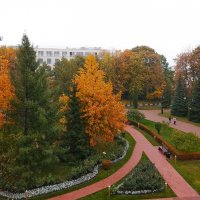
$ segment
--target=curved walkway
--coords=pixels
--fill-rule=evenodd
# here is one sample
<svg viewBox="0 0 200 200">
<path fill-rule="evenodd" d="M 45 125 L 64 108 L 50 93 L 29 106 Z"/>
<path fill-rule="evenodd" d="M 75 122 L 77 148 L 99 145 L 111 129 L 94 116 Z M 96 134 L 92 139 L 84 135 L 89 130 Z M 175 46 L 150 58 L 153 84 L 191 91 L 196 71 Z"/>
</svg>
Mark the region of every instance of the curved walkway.
<svg viewBox="0 0 200 200">
<path fill-rule="evenodd" d="M 158 151 L 157 147 L 153 146 L 141 133 L 130 126 L 127 126 L 126 129 L 129 133 L 133 134 L 136 141 L 136 143 L 140 145 L 147 156 L 156 167 L 167 183 L 175 193 L 178 197 L 196 197 L 200 198 L 198 194 L 183 178 L 169 163 L 166 159 L 166 157 Z"/>
<path fill-rule="evenodd" d="M 168 162 L 164 156 L 144 137 L 141 133 L 130 126 L 126 126 L 126 129 L 136 141 L 136 145 L 134 150 L 129 161 L 121 168 L 117 172 L 110 176 L 98 182 L 88 186 L 72 192 L 55 197 L 54 197 L 49 200 L 74 200 L 89 195 L 106 188 L 111 185 L 115 184 L 117 182 L 125 176 L 136 166 L 140 159 L 143 151 L 144 151 L 151 161 L 156 167 L 165 180 L 178 197 L 191 197 L 200 198 L 198 194 L 178 173 Z"/>
<path fill-rule="evenodd" d="M 50 198 L 50 200 L 73 200 L 81 198 L 94 193 L 98 191 L 102 190 L 114 184 L 120 180 L 125 176 L 137 165 L 141 158 L 142 154 L 142 147 L 138 144 L 136 143 L 135 147 L 130 159 L 129 160 L 125 165 L 112 175 L 100 181 L 93 184 L 80 189 L 66 194 L 61 195 L 56 197 Z M 130 133 L 132 136 L 134 139 L 134 133 Z"/>
<path fill-rule="evenodd" d="M 189 123 L 177 120 L 177 122 L 175 126 L 173 123 L 170 123 L 170 127 L 175 128 L 184 132 L 190 132 L 195 133 L 199 138 L 200 136 L 200 127 L 194 125 Z M 168 118 L 160 116 L 160 114 L 159 116 L 160 110 L 138 110 L 146 116 L 146 118 L 152 121 L 159 122 L 164 122 L 162 121 L 168 122 Z"/>
</svg>

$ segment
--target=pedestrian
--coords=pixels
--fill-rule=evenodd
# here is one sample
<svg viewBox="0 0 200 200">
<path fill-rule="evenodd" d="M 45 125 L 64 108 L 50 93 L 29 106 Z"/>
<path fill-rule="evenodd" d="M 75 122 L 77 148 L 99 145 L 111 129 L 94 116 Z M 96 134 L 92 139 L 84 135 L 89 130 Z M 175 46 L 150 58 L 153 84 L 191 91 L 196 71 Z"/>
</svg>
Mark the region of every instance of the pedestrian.
<svg viewBox="0 0 200 200">
<path fill-rule="evenodd" d="M 173 120 L 175 126 L 176 124 L 176 118 L 174 116 Z"/>
<path fill-rule="evenodd" d="M 169 125 L 171 122 L 171 114 L 169 117 Z"/>
</svg>

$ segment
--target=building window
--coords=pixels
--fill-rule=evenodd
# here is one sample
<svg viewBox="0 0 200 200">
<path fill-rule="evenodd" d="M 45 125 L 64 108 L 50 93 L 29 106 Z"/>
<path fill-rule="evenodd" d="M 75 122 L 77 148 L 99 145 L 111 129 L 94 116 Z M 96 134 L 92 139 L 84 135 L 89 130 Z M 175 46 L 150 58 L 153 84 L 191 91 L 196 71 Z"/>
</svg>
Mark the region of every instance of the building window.
<svg viewBox="0 0 200 200">
<path fill-rule="evenodd" d="M 43 59 L 41 58 L 39 58 L 38 61 L 41 66 L 43 63 Z"/>
<path fill-rule="evenodd" d="M 62 56 L 64 57 L 67 57 L 67 52 L 62 52 Z"/>
<path fill-rule="evenodd" d="M 52 56 L 52 52 L 51 51 L 47 51 L 46 54 L 49 58 L 50 57 Z"/>
<path fill-rule="evenodd" d="M 55 63 L 59 62 L 60 60 L 59 59 L 55 59 Z"/>
<path fill-rule="evenodd" d="M 76 52 L 76 55 L 83 56 L 83 52 Z"/>
<path fill-rule="evenodd" d="M 47 58 L 47 64 L 49 64 L 50 66 L 51 62 L 51 58 Z"/>
<path fill-rule="evenodd" d="M 42 51 L 38 51 L 38 56 L 41 57 L 39 56 L 44 56 L 44 52 Z"/>
<path fill-rule="evenodd" d="M 72 57 L 73 53 L 74 52 L 70 52 L 70 57 Z"/>
<path fill-rule="evenodd" d="M 58 51 L 54 51 L 54 56 L 59 57 L 60 56 L 60 52 Z"/>
</svg>

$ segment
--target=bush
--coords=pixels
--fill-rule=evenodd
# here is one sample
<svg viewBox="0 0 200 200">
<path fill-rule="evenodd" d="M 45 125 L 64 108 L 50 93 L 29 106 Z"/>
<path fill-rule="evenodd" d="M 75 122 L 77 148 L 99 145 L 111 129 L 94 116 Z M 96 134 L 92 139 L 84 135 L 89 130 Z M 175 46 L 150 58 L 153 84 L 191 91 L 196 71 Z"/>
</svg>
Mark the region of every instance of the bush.
<svg viewBox="0 0 200 200">
<path fill-rule="evenodd" d="M 148 160 L 141 160 L 139 164 L 135 167 L 122 184 L 121 186 L 117 187 L 117 190 L 124 191 L 133 191 L 152 190 L 160 190 L 164 189 L 164 181 L 163 179 L 153 164 Z"/>
<path fill-rule="evenodd" d="M 103 160 L 102 163 L 102 168 L 106 170 L 110 169 L 112 164 L 113 163 L 109 160 Z"/>
<path fill-rule="evenodd" d="M 125 137 L 126 133 L 127 132 L 122 132 L 121 134 L 123 138 Z"/>
<path fill-rule="evenodd" d="M 162 124 L 160 122 L 156 122 L 158 123 L 155 123 L 155 129 L 156 129 L 159 134 L 162 127 Z"/>
<path fill-rule="evenodd" d="M 73 180 L 93 171 L 94 167 L 98 164 L 102 163 L 102 159 L 111 161 L 110 162 L 122 156 L 124 152 L 124 147 L 126 144 L 124 140 L 118 136 L 112 143 L 108 143 L 105 145 L 105 149 L 102 149 L 107 153 L 105 155 L 101 153 L 97 153 L 94 155 L 90 155 L 86 160 L 74 162 L 72 155 L 73 154 L 68 154 L 65 156 L 69 159 L 70 157 L 73 161 L 71 164 L 68 160 L 67 164 L 62 163 L 59 166 L 59 163 L 55 165 L 50 165 L 46 168 L 43 169 L 36 167 L 34 172 L 28 171 L 30 173 L 25 173 L 24 168 L 17 166 L 12 165 L 12 166 L 6 169 L 10 171 L 8 171 L 11 175 L 12 180 L 9 179 L 9 181 L 3 176 L 0 173 L 0 189 L 5 190 L 12 192 L 23 192 L 27 189 L 31 189 L 43 186 L 48 185 L 59 183 L 68 180 Z M 0 140 L 0 151 L 7 144 L 5 141 Z M 10 149 L 10 143 L 14 141 L 8 138 L 8 153 Z M 56 172 L 54 171 L 60 170 L 64 173 Z M 63 154 L 63 152 L 56 152 L 59 154 Z M 109 168 L 109 163 L 108 166 L 104 165 Z"/>
<path fill-rule="evenodd" d="M 174 131 L 172 136 L 171 139 L 171 140 L 175 146 L 177 150 L 184 152 L 190 152 L 199 151 L 200 153 L 200 139 L 196 136 L 191 133 L 183 133 L 179 131 Z"/>
<path fill-rule="evenodd" d="M 127 112 L 127 116 L 129 120 L 133 120 L 138 122 L 143 119 L 145 118 L 144 114 L 143 114 L 136 110 L 130 110 Z"/>
</svg>

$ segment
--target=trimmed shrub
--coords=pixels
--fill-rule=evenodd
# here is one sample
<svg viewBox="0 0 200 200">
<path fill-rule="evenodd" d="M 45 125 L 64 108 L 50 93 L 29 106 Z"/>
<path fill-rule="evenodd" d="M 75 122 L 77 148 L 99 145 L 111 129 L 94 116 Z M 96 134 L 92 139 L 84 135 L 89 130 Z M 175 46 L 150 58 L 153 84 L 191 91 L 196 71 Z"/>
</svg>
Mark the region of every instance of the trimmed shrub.
<svg viewBox="0 0 200 200">
<path fill-rule="evenodd" d="M 156 129 L 159 134 L 162 127 L 162 124 L 160 122 L 156 122 L 158 123 L 155 123 L 155 129 Z"/>
<path fill-rule="evenodd" d="M 102 160 L 102 168 L 105 170 L 107 170 L 111 168 L 112 162 L 109 160 Z"/>
<path fill-rule="evenodd" d="M 122 132 L 121 134 L 123 138 L 125 137 L 126 133 L 127 132 Z"/>
<path fill-rule="evenodd" d="M 137 166 L 135 167 L 122 184 L 121 184 L 114 189 L 114 193 L 117 193 L 117 191 L 121 191 L 125 192 L 130 191 L 132 192 L 137 191 L 141 191 L 148 190 L 153 192 L 154 191 L 159 191 L 163 190 L 165 185 L 163 179 L 153 164 L 148 160 L 141 160 Z"/>
<path fill-rule="evenodd" d="M 129 120 L 133 120 L 138 122 L 143 119 L 145 118 L 144 114 L 143 114 L 136 110 L 130 110 L 127 112 L 127 116 Z"/>
</svg>

